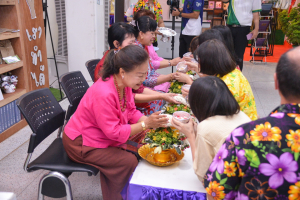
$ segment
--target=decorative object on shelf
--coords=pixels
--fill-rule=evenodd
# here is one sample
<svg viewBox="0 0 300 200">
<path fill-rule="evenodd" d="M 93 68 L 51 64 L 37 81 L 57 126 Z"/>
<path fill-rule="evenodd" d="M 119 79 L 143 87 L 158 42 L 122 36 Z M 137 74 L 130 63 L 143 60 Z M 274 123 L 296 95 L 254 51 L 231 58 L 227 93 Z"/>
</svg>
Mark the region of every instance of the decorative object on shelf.
<svg viewBox="0 0 300 200">
<path fill-rule="evenodd" d="M 5 75 L 1 75 L 1 87 L 5 93 L 11 93 L 15 92 L 17 83 L 18 81 L 17 79 L 18 77 L 14 75 L 10 76 Z"/>
<path fill-rule="evenodd" d="M 155 154 L 154 153 L 154 149 L 149 147 L 151 146 L 149 145 L 145 145 L 140 148 L 139 148 L 138 152 L 141 157 L 151 164 L 156 166 L 163 167 L 172 165 L 175 163 L 179 162 L 184 157 L 184 153 L 183 152 L 179 155 L 176 151 L 177 150 L 173 149 L 168 150 L 169 155 L 164 155 L 165 158 L 170 158 L 172 159 L 167 162 L 159 162 L 153 158 L 156 155 L 156 159 L 162 159 L 162 153 L 160 157 L 159 154 Z"/>
<path fill-rule="evenodd" d="M 160 154 L 163 150 L 174 149 L 175 149 L 178 154 L 180 155 L 184 149 L 189 147 L 189 145 L 184 134 L 180 133 L 178 130 L 173 127 L 168 127 L 166 128 L 162 128 L 152 129 L 147 133 L 143 142 L 144 143 L 150 144 L 150 148 L 154 148 L 154 152 L 156 155 L 156 153 Z"/>
<path fill-rule="evenodd" d="M 222 1 L 216 1 L 216 4 L 215 9 L 222 9 Z"/>
<path fill-rule="evenodd" d="M 1 41 L 0 39 L 0 64 L 2 64 L 2 59 L 5 62 L 3 59 L 3 58 L 11 56 L 14 56 L 15 55 L 14 50 L 11 44 L 10 40 L 3 40 Z"/>
<path fill-rule="evenodd" d="M 31 19 L 33 19 L 37 18 L 36 15 L 34 4 L 34 0 L 26 0 L 28 6 L 30 11 L 31 17 Z"/>
<path fill-rule="evenodd" d="M 2 59 L 4 60 L 6 64 L 10 64 L 15 63 L 21 61 L 19 57 L 16 55 L 12 56 L 4 57 Z"/>
<path fill-rule="evenodd" d="M 1 89 L 0 90 L 0 101 L 4 99 Z"/>
<path fill-rule="evenodd" d="M 214 9 L 215 7 L 215 1 L 209 1 L 208 4 L 208 8 L 210 9 Z"/>
<path fill-rule="evenodd" d="M 16 29 L 10 29 L 4 28 L 0 28 L 0 34 L 3 33 L 13 33 L 20 32 L 20 30 Z"/>
</svg>

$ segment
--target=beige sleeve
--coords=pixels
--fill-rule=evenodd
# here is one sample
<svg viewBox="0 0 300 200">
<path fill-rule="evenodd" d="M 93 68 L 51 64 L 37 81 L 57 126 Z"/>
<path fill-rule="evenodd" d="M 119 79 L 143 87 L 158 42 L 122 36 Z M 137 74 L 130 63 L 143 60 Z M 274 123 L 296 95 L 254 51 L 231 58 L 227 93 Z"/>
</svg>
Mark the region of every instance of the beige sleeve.
<svg viewBox="0 0 300 200">
<path fill-rule="evenodd" d="M 202 182 L 203 179 L 213 159 L 214 155 L 214 149 L 210 143 L 204 138 L 199 134 L 197 134 L 195 145 L 196 146 L 195 159 L 194 157 L 193 167 L 196 174 L 201 182 Z"/>
</svg>

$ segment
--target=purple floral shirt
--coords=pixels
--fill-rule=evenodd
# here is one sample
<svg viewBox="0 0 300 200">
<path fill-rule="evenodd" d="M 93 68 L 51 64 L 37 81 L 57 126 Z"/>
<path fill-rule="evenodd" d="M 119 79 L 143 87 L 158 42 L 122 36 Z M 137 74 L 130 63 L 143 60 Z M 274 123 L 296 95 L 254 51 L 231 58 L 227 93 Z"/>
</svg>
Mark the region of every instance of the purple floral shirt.
<svg viewBox="0 0 300 200">
<path fill-rule="evenodd" d="M 300 161 L 299 157 L 300 153 L 300 104 L 286 104 L 280 106 L 272 112 L 269 116 L 240 126 L 233 131 L 228 137 L 213 160 L 208 170 L 204 179 L 204 183 L 207 193 L 211 195 L 216 200 L 220 199 L 253 200 L 273 199 L 276 200 L 292 200 L 300 199 Z"/>
</svg>

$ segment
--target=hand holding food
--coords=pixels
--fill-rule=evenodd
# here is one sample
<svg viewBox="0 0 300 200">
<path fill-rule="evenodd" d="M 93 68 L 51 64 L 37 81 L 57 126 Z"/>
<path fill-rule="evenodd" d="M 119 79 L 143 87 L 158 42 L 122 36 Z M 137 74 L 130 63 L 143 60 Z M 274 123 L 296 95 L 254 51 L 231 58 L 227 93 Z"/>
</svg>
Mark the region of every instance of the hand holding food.
<svg viewBox="0 0 300 200">
<path fill-rule="evenodd" d="M 152 114 L 145 120 L 145 124 L 147 129 L 150 128 L 166 127 L 166 125 L 168 122 L 168 118 L 164 115 L 160 115 L 161 111 L 157 112 L 156 112 Z"/>
<path fill-rule="evenodd" d="M 163 95 L 163 99 L 168 102 L 171 103 L 180 104 L 182 103 L 175 98 L 177 95 L 178 94 L 170 93 L 164 93 Z"/>
</svg>

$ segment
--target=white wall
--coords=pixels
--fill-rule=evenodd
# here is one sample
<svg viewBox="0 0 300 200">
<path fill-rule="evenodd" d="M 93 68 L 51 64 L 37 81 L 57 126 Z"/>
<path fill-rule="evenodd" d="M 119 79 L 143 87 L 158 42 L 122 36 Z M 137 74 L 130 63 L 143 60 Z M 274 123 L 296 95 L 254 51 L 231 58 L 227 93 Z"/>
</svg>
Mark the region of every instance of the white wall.
<svg viewBox="0 0 300 200">
<path fill-rule="evenodd" d="M 67 27 L 68 49 L 68 61 L 69 71 L 75 71 L 80 70 L 88 82 L 91 78 L 85 66 L 86 61 L 96 58 L 101 58 L 103 54 L 104 48 L 104 8 L 104 4 L 103 0 L 100 0 L 100 5 L 97 4 L 97 0 L 83 1 L 85 0 L 66 0 L 66 17 Z"/>
<path fill-rule="evenodd" d="M 48 1 L 48 10 L 47 8 L 48 13 L 48 17 L 49 19 L 52 36 L 53 44 L 55 53 L 57 52 L 58 44 L 58 26 L 56 21 L 56 17 L 55 2 L 53 1 Z M 55 88 L 58 88 L 57 74 L 56 71 L 55 63 L 53 59 L 48 59 L 48 68 L 49 80 L 49 84 L 53 84 L 51 86 Z M 48 58 L 53 58 L 53 51 L 50 37 L 50 33 L 48 23 L 47 21 L 46 39 L 47 57 Z M 65 73 L 68 72 L 68 68 L 67 63 L 63 62 L 57 61 L 57 65 L 59 76 L 60 76 Z"/>
</svg>

